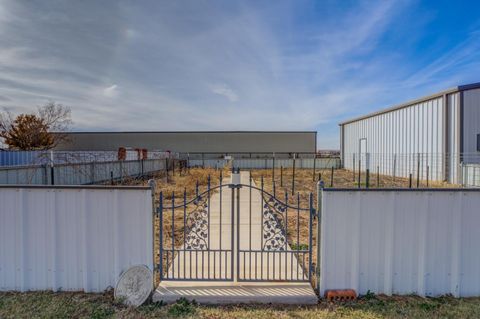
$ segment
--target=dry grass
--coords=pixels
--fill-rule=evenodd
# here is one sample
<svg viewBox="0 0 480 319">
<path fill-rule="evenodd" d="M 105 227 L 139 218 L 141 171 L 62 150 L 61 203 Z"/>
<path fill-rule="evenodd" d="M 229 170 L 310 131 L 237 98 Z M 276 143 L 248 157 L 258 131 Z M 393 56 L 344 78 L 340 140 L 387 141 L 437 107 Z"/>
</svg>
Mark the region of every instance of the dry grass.
<svg viewBox="0 0 480 319">
<path fill-rule="evenodd" d="M 168 180 L 164 173 L 154 177 L 156 184 L 156 202 L 158 206 L 160 191 L 162 192 L 164 208 L 172 205 L 173 194 L 175 194 L 175 201 L 176 205 L 183 203 L 183 195 L 187 194 L 186 202 L 188 202 L 195 197 L 197 181 L 199 186 L 199 194 L 207 189 L 208 178 L 210 175 L 212 187 L 219 184 L 220 174 L 223 174 L 224 181 L 228 181 L 230 172 L 228 168 L 222 170 L 193 168 L 189 170 L 183 171 L 177 170 L 175 175 L 170 174 Z M 294 194 L 292 194 L 292 169 L 284 169 L 282 175 L 277 168 L 275 174 L 275 193 L 278 199 L 284 201 L 286 193 L 288 197 L 288 204 L 295 207 L 309 208 L 309 197 L 312 192 L 313 207 L 316 207 L 315 189 L 320 176 L 325 183 L 325 187 L 332 186 L 331 170 L 316 170 L 315 175 L 311 169 L 297 169 L 295 173 L 295 183 Z M 174 236 L 174 246 L 179 249 L 184 241 L 184 213 L 188 214 L 200 210 L 205 203 L 190 203 L 184 212 L 183 207 L 175 209 L 173 220 L 171 209 L 164 209 L 163 228 L 163 247 L 172 247 L 172 232 Z M 287 226 L 289 243 L 292 248 L 305 249 L 309 248 L 309 229 L 310 217 L 307 211 L 302 210 L 299 214 L 296 209 L 289 209 Z M 379 175 L 381 176 L 372 175 L 370 179 L 370 187 L 392 188 L 409 187 L 409 179 Z M 354 180 L 353 171 L 339 169 L 334 171 L 333 178 L 333 187 L 340 188 L 358 188 L 357 175 Z M 274 194 L 272 170 L 251 170 L 251 176 L 260 188 L 262 176 L 265 191 Z M 156 263 L 159 263 L 159 232 L 160 224 L 159 219 L 155 217 L 155 239 Z M 316 248 L 316 234 L 317 223 L 315 218 L 312 223 L 312 248 Z M 122 184 L 135 185 L 147 185 L 147 180 L 125 180 Z M 429 187 L 452 187 L 452 185 L 444 183 L 435 183 L 429 182 Z M 316 265 L 316 250 L 312 249 L 312 264 Z M 365 187 L 365 174 L 361 174 L 361 187 Z M 168 268 L 167 260 L 163 258 L 164 269 Z M 426 181 L 419 182 L 420 187 L 426 187 Z M 416 186 L 416 181 L 412 181 L 413 186 Z M 172 230 L 172 220 L 175 224 Z M 188 220 L 185 226 L 189 227 Z M 304 263 L 309 263 L 307 258 Z M 216 191 L 212 191 L 211 195 Z"/>
<path fill-rule="evenodd" d="M 187 205 L 185 211 L 182 207 L 174 209 L 174 214 L 172 219 L 172 204 L 178 205 L 182 205 L 184 201 L 184 196 L 187 203 L 196 197 L 196 188 L 198 183 L 199 194 L 206 192 L 209 179 L 212 188 L 220 184 L 220 177 L 222 176 L 224 183 L 228 181 L 230 172 L 226 167 L 224 170 L 217 170 L 209 168 L 190 168 L 192 169 L 181 171 L 177 170 L 174 176 L 171 171 L 167 179 L 166 173 L 161 173 L 153 177 L 156 183 L 155 196 L 155 204 L 159 206 L 160 193 L 162 193 L 163 203 L 163 248 L 172 247 L 172 234 L 173 232 L 174 247 L 179 248 L 183 245 L 185 231 L 190 225 L 187 220 L 184 224 L 184 214 L 188 215 L 195 211 L 199 211 L 205 203 L 205 201 L 198 203 L 191 203 Z M 157 216 L 154 220 L 154 233 L 155 231 L 154 247 L 156 259 L 154 263 L 159 264 L 160 230 L 160 220 Z M 148 185 L 148 181 L 144 180 L 134 180 L 132 181 L 124 181 L 123 184 L 134 185 Z M 164 269 L 169 269 L 165 254 L 163 260 Z M 211 190 L 210 196 L 214 194 L 217 190 Z M 208 197 L 204 195 L 204 200 Z M 156 278 L 157 283 L 160 278 Z"/>
<path fill-rule="evenodd" d="M 330 303 L 323 301 L 314 306 L 256 305 L 206 306 L 199 306 L 183 302 L 166 306 L 159 303 L 155 304 L 150 303 L 136 309 L 127 307 L 115 302 L 111 291 L 103 294 L 35 292 L 28 293 L 0 293 L 0 318 L 151 318 L 246 318 L 250 319 L 271 318 L 339 318 L 349 319 L 360 318 L 480 318 L 480 298 L 466 298 L 456 299 L 451 297 L 429 298 L 423 298 L 411 296 L 395 296 L 391 297 L 379 296 L 366 296 L 355 302 L 345 303 Z"/>
<path fill-rule="evenodd" d="M 346 188 L 358 188 L 358 172 L 355 178 L 355 182 L 353 172 L 345 169 L 337 169 L 333 171 L 333 182 L 332 179 L 332 171 L 329 169 L 316 170 L 314 174 L 312 169 L 295 169 L 295 187 L 292 189 L 293 179 L 293 169 L 283 169 L 283 173 L 277 168 L 274 173 L 271 169 L 263 170 L 251 170 L 251 175 L 257 185 L 260 187 L 263 179 L 264 190 L 273 194 L 274 190 L 273 186 L 275 181 L 275 193 L 278 199 L 284 201 L 287 195 L 289 205 L 305 208 L 309 208 L 309 203 L 310 193 L 312 196 L 313 208 L 316 208 L 316 188 L 320 177 L 323 182 L 325 187 Z M 299 245 L 304 248 L 309 247 L 309 228 L 310 218 L 307 212 L 302 212 L 297 216 L 295 210 L 289 210 L 287 233 L 288 241 L 291 246 Z M 382 175 L 370 175 L 370 181 L 369 186 L 372 188 L 408 188 L 410 183 L 409 179 Z M 316 235 L 317 220 L 313 220 L 312 227 L 312 247 L 315 248 L 317 240 Z M 447 183 L 429 182 L 428 186 L 433 188 L 444 187 L 456 187 Z M 365 188 L 366 175 L 361 173 L 361 187 Z M 315 249 L 312 250 L 312 262 L 315 266 L 317 258 Z M 427 181 L 419 181 L 419 187 L 427 187 Z M 412 183 L 412 187 L 417 187 L 416 179 Z M 300 229 L 297 233 L 297 225 Z"/>
</svg>

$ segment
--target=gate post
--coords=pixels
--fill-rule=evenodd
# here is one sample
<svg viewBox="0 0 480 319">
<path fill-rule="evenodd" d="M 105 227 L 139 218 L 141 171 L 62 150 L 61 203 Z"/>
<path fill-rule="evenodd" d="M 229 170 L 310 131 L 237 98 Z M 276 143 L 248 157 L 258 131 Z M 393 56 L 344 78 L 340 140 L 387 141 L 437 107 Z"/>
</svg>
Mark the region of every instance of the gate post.
<svg viewBox="0 0 480 319">
<path fill-rule="evenodd" d="M 317 183 L 316 191 L 317 191 L 317 233 L 316 241 L 317 247 L 317 254 L 316 277 L 316 282 L 318 291 L 320 291 L 321 275 L 321 234 L 322 212 L 321 207 L 322 209 L 322 202 L 323 194 L 324 182 L 320 180 Z"/>
<path fill-rule="evenodd" d="M 153 288 L 155 288 L 155 269 L 157 268 L 155 262 L 155 216 L 159 214 L 159 210 L 156 209 L 155 204 L 155 192 L 156 184 L 155 180 L 151 179 L 147 182 L 151 190 L 152 210 L 152 258 L 153 268 L 152 270 L 154 279 L 153 282 Z M 160 228 L 160 232 L 161 234 L 161 230 Z"/>
</svg>

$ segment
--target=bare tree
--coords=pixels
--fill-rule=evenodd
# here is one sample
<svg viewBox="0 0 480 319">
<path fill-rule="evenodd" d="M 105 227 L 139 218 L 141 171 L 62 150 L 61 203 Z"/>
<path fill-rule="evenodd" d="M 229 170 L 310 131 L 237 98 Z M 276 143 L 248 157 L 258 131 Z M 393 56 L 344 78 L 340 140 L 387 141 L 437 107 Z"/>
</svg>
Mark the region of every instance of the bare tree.
<svg viewBox="0 0 480 319">
<path fill-rule="evenodd" d="M 0 137 L 4 138 L 4 142 L 10 149 L 27 150 L 44 150 L 53 148 L 63 141 L 67 138 L 66 132 L 72 123 L 71 118 L 71 113 L 70 108 L 58 103 L 50 102 L 38 108 L 36 113 L 28 114 L 20 114 L 17 116 L 13 116 L 12 113 L 6 110 L 0 113 Z"/>
</svg>

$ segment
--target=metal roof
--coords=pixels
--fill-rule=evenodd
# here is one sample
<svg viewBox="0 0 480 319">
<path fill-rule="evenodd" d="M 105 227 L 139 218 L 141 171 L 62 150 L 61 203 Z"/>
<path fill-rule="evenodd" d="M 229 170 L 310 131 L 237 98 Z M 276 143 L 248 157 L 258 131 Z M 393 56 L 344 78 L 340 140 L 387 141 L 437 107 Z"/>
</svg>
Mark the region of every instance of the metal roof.
<svg viewBox="0 0 480 319">
<path fill-rule="evenodd" d="M 412 105 L 416 104 L 437 98 L 442 96 L 446 94 L 449 94 L 467 90 L 480 88 L 480 82 L 470 84 L 457 86 L 452 88 L 441 91 L 437 93 L 426 96 L 413 100 L 400 104 L 378 111 L 344 121 L 344 122 L 339 123 L 340 126 L 355 122 L 372 117 L 382 114 L 391 112 L 400 109 L 408 107 Z"/>
</svg>

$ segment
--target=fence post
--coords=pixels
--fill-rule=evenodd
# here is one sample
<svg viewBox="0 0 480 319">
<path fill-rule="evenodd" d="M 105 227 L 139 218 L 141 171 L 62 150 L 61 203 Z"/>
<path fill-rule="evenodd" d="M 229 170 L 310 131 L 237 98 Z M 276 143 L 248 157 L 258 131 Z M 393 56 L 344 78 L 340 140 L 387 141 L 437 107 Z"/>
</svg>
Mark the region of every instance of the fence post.
<svg viewBox="0 0 480 319">
<path fill-rule="evenodd" d="M 313 160 L 313 172 L 312 176 L 314 182 L 315 181 L 316 169 L 316 155 L 315 153 Z"/>
<path fill-rule="evenodd" d="M 355 182 L 355 175 L 356 169 L 355 165 L 356 167 L 355 163 L 356 165 L 355 157 L 355 153 L 353 153 L 353 171 L 352 169 L 353 175 L 353 182 Z"/>
<path fill-rule="evenodd" d="M 295 193 L 295 155 L 294 153 L 293 163 L 292 170 L 293 168 L 292 174 L 293 172 L 292 177 L 292 195 L 296 194 Z"/>
<path fill-rule="evenodd" d="M 427 164 L 426 171 L 426 178 L 427 188 L 429 188 L 429 167 Z"/>
<path fill-rule="evenodd" d="M 395 183 L 396 177 L 396 173 L 397 159 L 397 155 L 395 152 L 394 156 L 393 171 L 393 180 Z"/>
<path fill-rule="evenodd" d="M 155 194 L 156 184 L 155 180 L 151 179 L 148 181 L 148 185 L 149 185 L 151 190 L 152 210 L 152 247 L 155 247 L 155 218 L 158 214 L 159 211 L 156 209 L 155 204 Z M 152 255 L 153 261 L 155 264 L 155 259 L 156 255 L 155 251 L 153 248 Z M 154 263 L 154 267 L 153 271 L 155 271 L 156 266 Z M 153 282 L 153 286 L 155 290 L 155 282 Z M 160 235 L 161 233 L 161 228 L 160 230 Z"/>
<path fill-rule="evenodd" d="M 44 184 L 47 185 L 49 184 L 48 175 L 48 164 L 45 164 L 44 167 Z"/>
<path fill-rule="evenodd" d="M 281 172 L 280 179 L 280 186 L 283 187 L 283 166 L 281 166 L 281 170 L 280 174 Z"/>
<path fill-rule="evenodd" d="M 160 280 L 162 280 L 163 274 L 163 193 L 164 192 L 160 191 L 159 198 L 158 219 L 159 217 L 159 266 L 158 264 L 159 274 Z"/>
<path fill-rule="evenodd" d="M 168 158 L 165 158 L 165 174 L 166 172 L 165 176 L 167 177 L 167 184 L 168 182 Z"/>
<path fill-rule="evenodd" d="M 418 153 L 417 156 L 417 180 L 416 185 L 418 189 L 420 185 L 420 153 Z"/>
<path fill-rule="evenodd" d="M 380 179 L 379 172 L 379 166 L 377 166 L 377 188 L 379 188 Z"/>
<path fill-rule="evenodd" d="M 358 188 L 361 188 L 361 172 L 360 168 L 361 164 L 361 162 L 359 159 L 359 163 L 358 176 Z"/>
<path fill-rule="evenodd" d="M 370 172 L 368 168 L 366 170 L 366 188 L 369 188 L 369 172 Z"/>
<path fill-rule="evenodd" d="M 204 157 L 204 153 L 202 153 L 202 168 L 204 169 L 205 168 Z"/>
<path fill-rule="evenodd" d="M 275 153 L 273 153 L 272 166 L 272 182 L 275 183 Z"/>
<path fill-rule="evenodd" d="M 318 291 L 320 291 L 321 275 L 321 245 L 322 247 L 321 237 L 322 211 L 323 190 L 324 186 L 323 181 L 319 180 L 317 183 L 317 208 L 317 239 L 316 243 L 317 247 L 317 263 L 316 267 L 317 287 Z"/>
<path fill-rule="evenodd" d="M 358 164 L 358 168 L 359 182 L 360 184 L 361 178 L 361 159 L 359 155 Z"/>
<path fill-rule="evenodd" d="M 91 180 L 90 183 L 95 183 L 95 163 L 96 162 L 92 161 L 90 167 L 91 168 L 90 177 Z"/>
<path fill-rule="evenodd" d="M 409 188 L 412 188 L 412 173 L 410 173 L 409 176 Z"/>
<path fill-rule="evenodd" d="M 53 151 L 50 151 L 50 169 L 51 185 L 55 185 L 55 181 L 54 166 L 54 155 Z"/>
<path fill-rule="evenodd" d="M 333 187 L 334 183 L 334 169 L 332 165 L 331 170 L 331 178 L 330 187 Z"/>
</svg>

